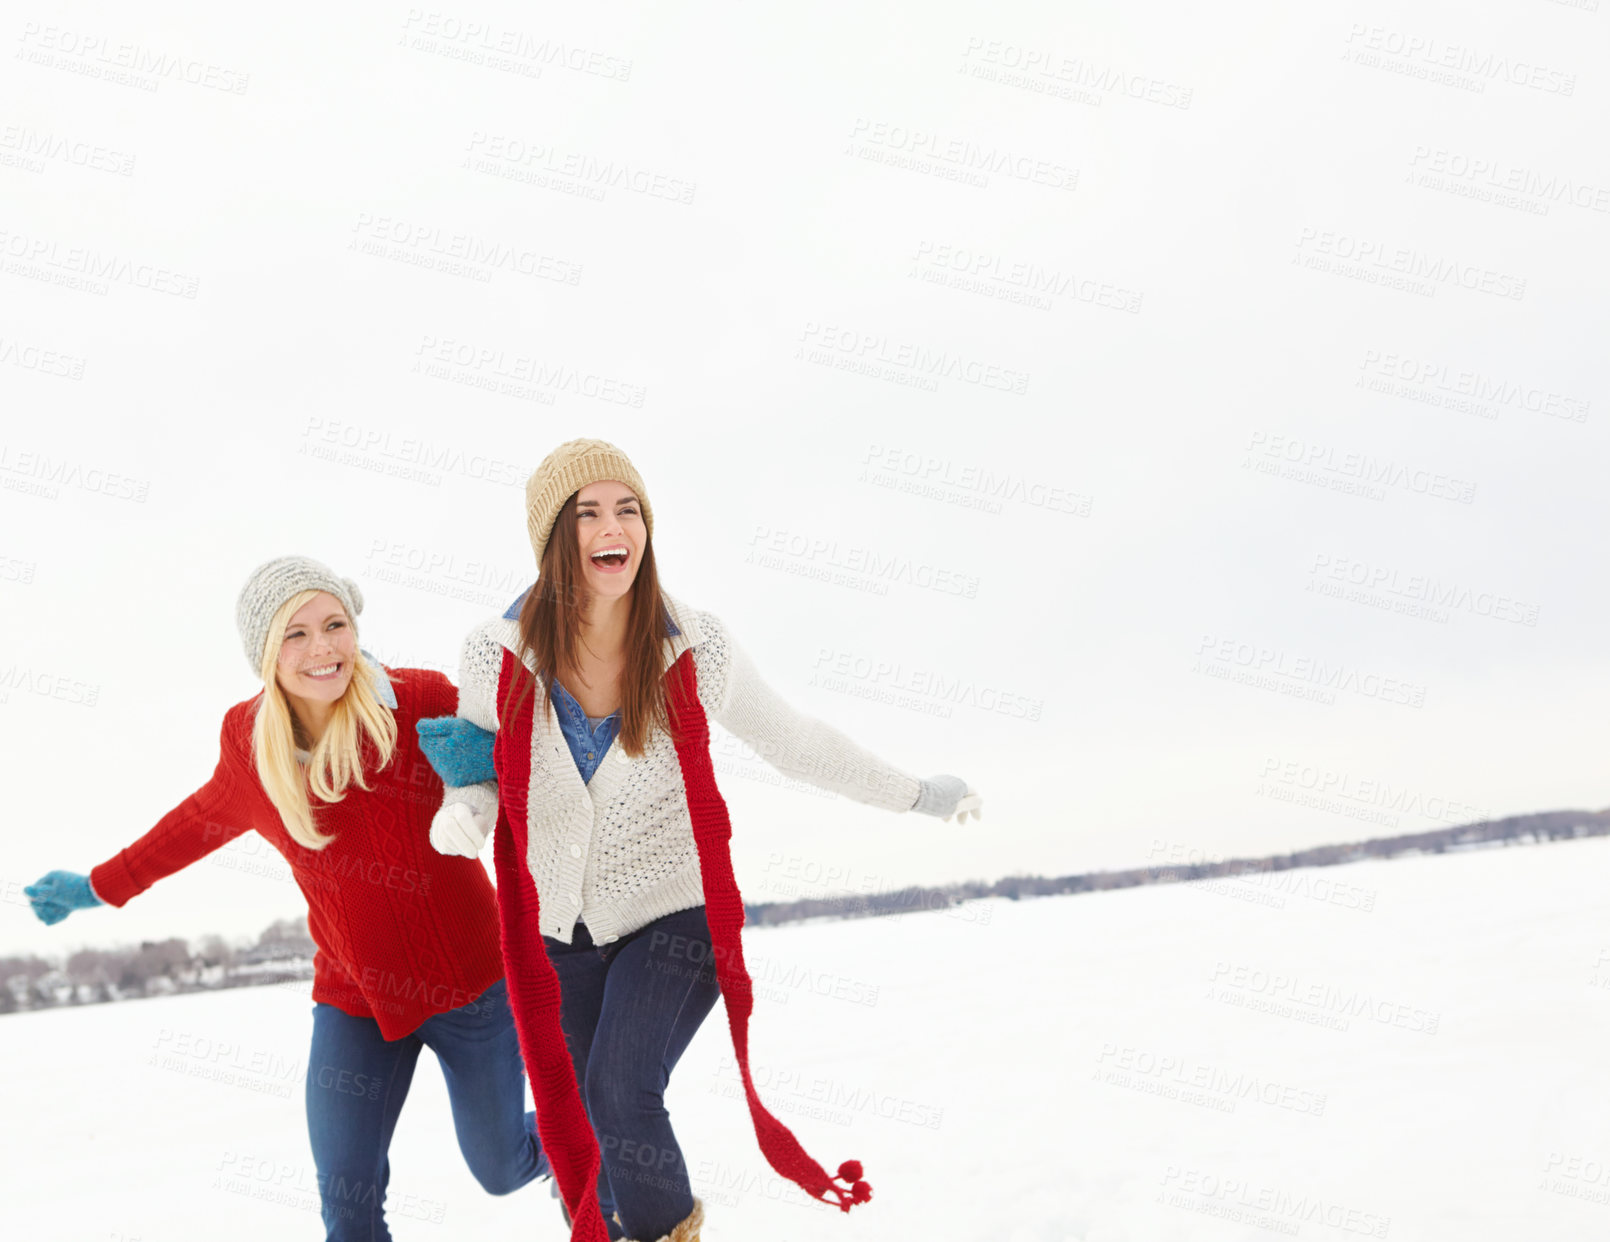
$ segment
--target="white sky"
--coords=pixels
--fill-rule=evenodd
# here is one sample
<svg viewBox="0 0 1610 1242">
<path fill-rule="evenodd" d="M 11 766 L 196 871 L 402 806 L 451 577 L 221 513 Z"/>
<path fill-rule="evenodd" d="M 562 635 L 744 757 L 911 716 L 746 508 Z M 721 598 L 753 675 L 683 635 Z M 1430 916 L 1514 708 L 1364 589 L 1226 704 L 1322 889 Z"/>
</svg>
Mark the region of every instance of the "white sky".
<svg viewBox="0 0 1610 1242">
<path fill-rule="evenodd" d="M 517 594 L 533 571 L 520 492 L 527 471 L 562 439 L 597 435 L 621 445 L 646 477 L 665 586 L 724 618 L 778 690 L 914 774 L 960 774 L 984 794 L 985 820 L 963 828 L 776 787 L 722 756 L 740 880 L 750 899 L 1288 849 L 1548 808 L 1601 806 L 1606 418 L 1604 277 L 1610 204 L 1603 14 L 1550 3 L 1059 7 L 1016 2 L 983 11 L 837 4 L 790 16 L 732 5 L 698 20 L 643 4 L 585 15 L 490 3 L 446 10 L 287 5 L 261 20 L 199 6 L 13 6 L 0 25 L 15 54 L 0 85 L 0 740 L 13 797 L 0 867 L 0 951 L 46 951 L 155 935 L 250 934 L 301 903 L 272 860 L 241 851 L 194 867 L 118 912 L 37 926 L 17 890 L 51 867 L 85 871 L 139 835 L 211 773 L 222 712 L 255 691 L 232 620 L 243 577 L 267 556 L 312 554 L 363 584 L 362 643 L 390 663 L 454 668 L 462 634 Z M 433 268 L 467 244 L 498 257 L 465 275 Z M 1012 493 L 979 509 L 981 473 Z M 1046 307 L 1006 300 L 1030 281 Z M 484 63 L 500 49 L 534 76 Z M 1421 293 L 1383 285 L 1411 268 Z"/>
</svg>

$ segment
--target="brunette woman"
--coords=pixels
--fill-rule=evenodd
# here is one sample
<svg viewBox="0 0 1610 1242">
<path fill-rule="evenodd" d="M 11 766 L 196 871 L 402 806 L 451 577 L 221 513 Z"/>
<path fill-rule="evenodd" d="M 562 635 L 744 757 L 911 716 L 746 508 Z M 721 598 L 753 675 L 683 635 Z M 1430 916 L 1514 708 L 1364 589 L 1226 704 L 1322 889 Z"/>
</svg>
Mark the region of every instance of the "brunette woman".
<svg viewBox="0 0 1610 1242">
<path fill-rule="evenodd" d="M 664 593 L 655 568 L 652 513 L 642 477 L 620 450 L 601 440 L 573 440 L 549 454 L 527 482 L 527 525 L 540 574 L 531 590 L 466 638 L 458 714 L 470 723 L 455 733 L 433 724 L 449 786 L 430 839 L 442 851 L 474 855 L 497 823 L 498 903 L 511 1000 L 536 1098 L 544 1145 L 578 1239 L 697 1242 L 703 1218 L 663 1099 L 670 1073 L 720 993 L 724 995 L 741 1077 L 761 1148 L 776 1170 L 843 1210 L 871 1195 L 853 1159 L 830 1175 L 759 1102 L 748 1067 L 747 1030 L 753 995 L 738 936 L 743 914 L 727 846 L 731 830 L 710 763 L 707 714 L 749 743 L 778 770 L 876 807 L 967 820 L 981 799 L 958 777 L 919 779 L 887 763 L 823 722 L 799 713 L 769 688 L 721 621 Z M 476 734 L 491 734 L 492 764 L 476 763 Z"/>
</svg>

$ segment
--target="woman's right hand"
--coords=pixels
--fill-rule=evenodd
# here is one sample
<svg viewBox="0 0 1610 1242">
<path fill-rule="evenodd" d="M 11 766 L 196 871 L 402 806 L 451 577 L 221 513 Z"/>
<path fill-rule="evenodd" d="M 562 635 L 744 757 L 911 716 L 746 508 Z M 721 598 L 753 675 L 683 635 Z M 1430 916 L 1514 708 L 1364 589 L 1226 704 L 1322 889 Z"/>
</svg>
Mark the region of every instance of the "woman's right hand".
<svg viewBox="0 0 1610 1242">
<path fill-rule="evenodd" d="M 449 803 L 438 810 L 433 819 L 430 831 L 430 842 L 439 853 L 473 858 L 478 856 L 485 841 L 485 834 L 478 825 L 471 809 L 463 803 Z"/>
<path fill-rule="evenodd" d="M 472 785 L 458 788 L 449 787 L 442 806 L 433 817 L 429 837 L 431 845 L 441 854 L 477 857 L 496 824 L 498 809 L 495 787 L 488 785 Z"/>
<path fill-rule="evenodd" d="M 40 920 L 48 925 L 60 922 L 72 911 L 104 904 L 94 892 L 88 876 L 63 870 L 55 870 L 48 873 L 34 884 L 24 887 L 23 892 L 29 898 L 33 911 Z"/>
</svg>

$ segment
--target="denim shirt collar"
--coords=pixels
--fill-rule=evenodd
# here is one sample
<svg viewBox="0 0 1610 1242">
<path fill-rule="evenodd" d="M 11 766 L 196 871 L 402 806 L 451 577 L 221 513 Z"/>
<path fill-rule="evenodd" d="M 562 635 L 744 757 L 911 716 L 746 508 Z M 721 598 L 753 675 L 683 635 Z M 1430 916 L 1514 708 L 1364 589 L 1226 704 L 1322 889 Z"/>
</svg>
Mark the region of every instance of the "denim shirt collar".
<svg viewBox="0 0 1610 1242">
<path fill-rule="evenodd" d="M 374 669 L 376 673 L 376 695 L 380 702 L 392 710 L 396 710 L 398 705 L 394 689 L 383 665 L 373 654 L 360 647 L 360 652 Z"/>
<path fill-rule="evenodd" d="M 573 755 L 582 771 L 584 782 L 589 780 L 599 760 L 608 750 L 618 734 L 621 721 L 619 709 L 610 713 L 600 721 L 595 731 L 589 722 L 583 708 L 564 686 L 555 678 L 552 683 L 552 700 Z M 593 762 L 587 761 L 595 755 Z"/>
<path fill-rule="evenodd" d="M 589 781 L 618 735 L 621 723 L 619 709 L 602 718 L 595 731 L 580 704 L 558 679 L 553 678 L 549 696 L 559 727 L 584 784 Z M 693 642 L 670 614 L 681 614 L 680 604 L 666 595 L 668 663 L 674 661 Z M 516 623 L 529 591 L 529 587 L 502 613 L 502 620 Z"/>
<path fill-rule="evenodd" d="M 584 712 L 571 694 L 554 678 L 548 700 L 548 709 L 585 787 L 617 737 L 621 716 L 618 711 L 603 719 L 595 733 L 588 723 Z M 665 647 L 667 669 L 705 638 L 696 614 L 663 587 L 660 592 L 667 612 Z M 536 673 L 530 654 L 520 650 L 518 618 L 529 592 L 528 586 L 494 622 L 488 623 L 487 633 L 506 651 L 524 662 L 529 672 Z"/>
</svg>

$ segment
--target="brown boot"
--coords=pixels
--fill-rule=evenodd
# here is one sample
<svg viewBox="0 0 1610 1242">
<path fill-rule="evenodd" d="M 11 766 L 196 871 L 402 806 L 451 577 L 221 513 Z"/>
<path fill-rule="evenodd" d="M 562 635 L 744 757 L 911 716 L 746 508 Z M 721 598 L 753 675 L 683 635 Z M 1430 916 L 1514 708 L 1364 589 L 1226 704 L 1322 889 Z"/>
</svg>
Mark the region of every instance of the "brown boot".
<svg viewBox="0 0 1610 1242">
<path fill-rule="evenodd" d="M 653 1242 L 699 1242 L 701 1229 L 704 1219 L 704 1213 L 702 1201 L 695 1197 L 692 1211 L 685 1219 L 673 1227 L 671 1231 Z"/>
</svg>

